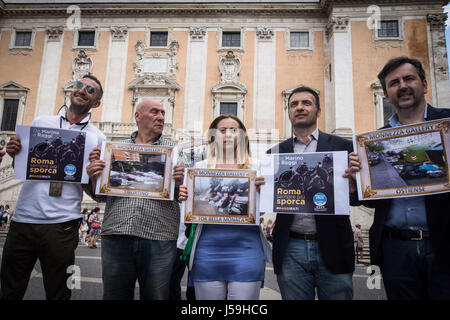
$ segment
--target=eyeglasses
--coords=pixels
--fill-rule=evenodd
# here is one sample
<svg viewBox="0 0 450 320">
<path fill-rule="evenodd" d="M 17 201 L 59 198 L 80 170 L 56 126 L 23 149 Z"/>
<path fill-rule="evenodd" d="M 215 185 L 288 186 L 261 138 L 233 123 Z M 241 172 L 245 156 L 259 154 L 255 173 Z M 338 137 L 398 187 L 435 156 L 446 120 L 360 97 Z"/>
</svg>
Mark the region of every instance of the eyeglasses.
<svg viewBox="0 0 450 320">
<path fill-rule="evenodd" d="M 82 89 L 85 85 L 86 89 L 86 92 L 92 95 L 93 94 L 97 91 L 96 90 L 95 88 L 80 81 L 74 81 L 73 84 L 72 84 L 75 89 Z"/>
</svg>

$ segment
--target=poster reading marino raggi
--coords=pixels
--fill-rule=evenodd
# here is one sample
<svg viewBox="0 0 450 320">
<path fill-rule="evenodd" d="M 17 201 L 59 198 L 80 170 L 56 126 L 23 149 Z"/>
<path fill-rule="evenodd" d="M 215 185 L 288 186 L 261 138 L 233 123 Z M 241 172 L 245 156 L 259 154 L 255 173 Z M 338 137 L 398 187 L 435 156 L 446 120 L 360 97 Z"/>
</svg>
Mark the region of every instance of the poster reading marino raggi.
<svg viewBox="0 0 450 320">
<path fill-rule="evenodd" d="M 97 142 L 95 136 L 86 132 L 80 131 L 53 128 L 22 126 L 17 126 L 16 130 L 16 134 L 21 141 L 22 147 L 21 151 L 15 156 L 15 166 L 14 175 L 15 179 L 28 180 L 39 180 L 65 182 L 88 183 L 89 178 L 84 167 L 87 165 L 89 152 L 96 146 Z"/>
<path fill-rule="evenodd" d="M 261 212 L 316 214 L 337 214 L 346 215 L 350 214 L 348 181 L 342 175 L 347 167 L 347 151 L 338 152 L 324 152 L 293 154 L 266 154 L 261 159 L 261 175 L 265 177 L 266 184 L 261 187 Z"/>
</svg>

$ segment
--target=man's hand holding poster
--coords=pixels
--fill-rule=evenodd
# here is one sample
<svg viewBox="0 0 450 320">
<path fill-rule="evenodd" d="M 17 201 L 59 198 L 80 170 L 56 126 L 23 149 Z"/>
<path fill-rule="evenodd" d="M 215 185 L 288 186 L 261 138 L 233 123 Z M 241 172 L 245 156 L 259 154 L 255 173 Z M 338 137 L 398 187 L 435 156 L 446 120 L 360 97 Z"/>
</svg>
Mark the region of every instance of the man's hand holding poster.
<svg viewBox="0 0 450 320">
<path fill-rule="evenodd" d="M 54 128 L 50 128 L 23 126 L 17 126 L 16 130 L 16 134 L 21 141 L 22 147 L 21 151 L 15 156 L 14 173 L 14 178 L 22 180 L 36 180 L 65 182 L 88 183 L 89 179 L 85 168 L 88 162 L 88 156 L 90 152 L 97 144 L 97 140 L 95 136 L 87 132 Z"/>
<path fill-rule="evenodd" d="M 261 174 L 265 179 L 266 183 L 261 188 L 261 212 L 319 214 L 335 214 L 350 215 L 349 200 L 349 191 L 348 180 L 341 177 L 348 165 L 347 154 L 346 150 L 336 152 L 321 152 L 297 154 L 266 154 L 261 157 Z"/>
</svg>

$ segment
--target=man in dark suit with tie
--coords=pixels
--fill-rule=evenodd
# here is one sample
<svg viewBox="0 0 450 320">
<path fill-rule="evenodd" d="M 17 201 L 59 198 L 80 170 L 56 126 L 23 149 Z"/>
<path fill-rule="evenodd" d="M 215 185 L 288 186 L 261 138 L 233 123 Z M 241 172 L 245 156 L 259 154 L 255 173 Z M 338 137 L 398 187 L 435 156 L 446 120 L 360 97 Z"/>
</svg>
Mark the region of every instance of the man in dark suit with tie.
<svg viewBox="0 0 450 320">
<path fill-rule="evenodd" d="M 450 192 L 439 194 L 413 197 L 364 201 L 363 205 L 368 207 L 375 208 L 374 221 L 369 233 L 371 264 L 380 266 L 388 300 L 417 300 L 434 299 L 450 300 L 450 216 L 448 207 L 450 203 Z M 395 113 L 384 128 L 395 127 L 450 117 L 450 109 L 444 109 L 434 108 L 426 103 L 425 95 L 428 91 L 424 68 L 418 60 L 406 57 L 398 57 L 388 61 L 378 76 L 384 91 L 385 97 L 395 107 Z M 350 155 L 350 172 L 358 171 L 360 167 L 359 157 L 355 152 Z"/>
<path fill-rule="evenodd" d="M 290 214 L 289 214 L 278 214 L 273 232 L 273 257 L 274 269 L 283 299 L 314 300 L 316 287 L 319 299 L 353 299 L 352 275 L 354 270 L 354 255 L 353 234 L 350 222 L 349 216 Z M 321 113 L 319 97 L 315 90 L 305 86 L 294 89 L 288 99 L 289 117 L 293 127 L 293 136 L 268 151 L 268 153 L 292 153 L 338 151 L 353 151 L 352 142 L 340 137 L 319 131 L 317 127 L 317 119 Z"/>
</svg>

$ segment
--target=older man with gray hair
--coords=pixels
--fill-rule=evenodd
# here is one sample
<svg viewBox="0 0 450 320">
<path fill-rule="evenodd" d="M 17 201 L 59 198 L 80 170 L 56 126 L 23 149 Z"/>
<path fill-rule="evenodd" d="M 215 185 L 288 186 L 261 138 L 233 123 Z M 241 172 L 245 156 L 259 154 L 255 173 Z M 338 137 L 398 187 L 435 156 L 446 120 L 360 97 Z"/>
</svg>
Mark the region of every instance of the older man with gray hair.
<svg viewBox="0 0 450 320">
<path fill-rule="evenodd" d="M 140 299 L 168 299 L 172 267 L 175 260 L 180 214 L 178 202 L 143 198 L 103 196 L 99 197 L 93 195 L 92 188 L 89 193 L 96 201 L 106 201 L 105 214 L 102 227 L 102 267 L 104 294 L 104 299 L 134 299 L 135 284 L 138 279 L 140 291 Z M 139 103 L 136 109 L 135 118 L 139 130 L 133 133 L 127 143 L 146 144 L 166 146 L 174 146 L 175 142 L 162 138 L 165 119 L 165 112 L 163 107 L 158 101 L 146 99 Z M 105 167 L 105 162 L 100 160 L 100 149 L 96 148 L 90 155 L 91 163 L 86 167 L 93 186 L 96 179 Z M 175 182 L 176 190 L 183 181 L 184 175 L 184 165 L 175 165 L 173 175 Z"/>
</svg>

